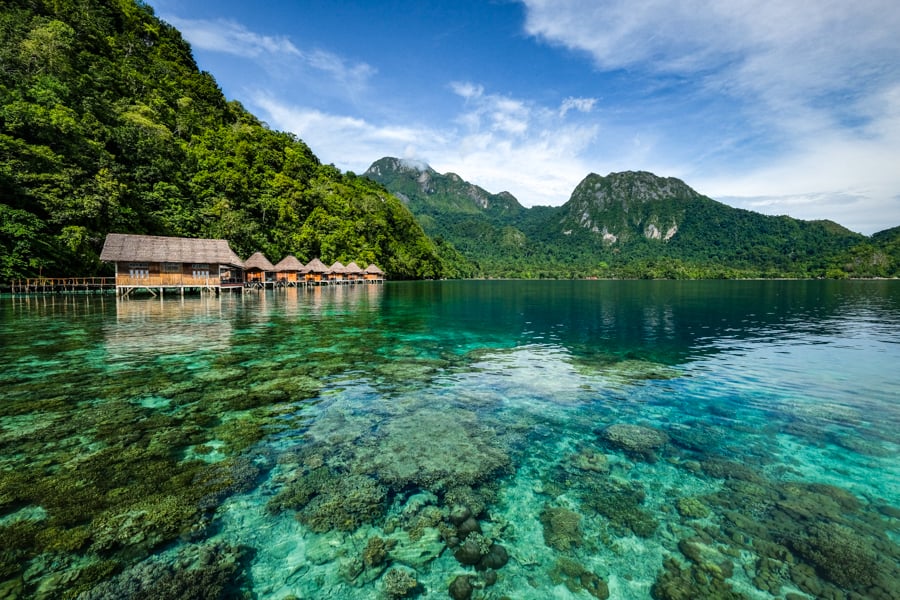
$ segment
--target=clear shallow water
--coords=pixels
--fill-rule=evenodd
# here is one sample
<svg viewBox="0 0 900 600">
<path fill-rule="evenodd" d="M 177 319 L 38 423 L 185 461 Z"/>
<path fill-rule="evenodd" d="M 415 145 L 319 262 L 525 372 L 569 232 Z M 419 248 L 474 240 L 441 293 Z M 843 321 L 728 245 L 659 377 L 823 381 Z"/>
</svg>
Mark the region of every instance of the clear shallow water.
<svg viewBox="0 0 900 600">
<path fill-rule="evenodd" d="M 165 300 L 88 297 L 2 298 L 0 306 L 0 597 L 165 598 L 343 598 L 464 596 L 467 582 L 473 598 L 813 598 L 900 598 L 900 283 L 890 282 L 437 282 Z"/>
</svg>

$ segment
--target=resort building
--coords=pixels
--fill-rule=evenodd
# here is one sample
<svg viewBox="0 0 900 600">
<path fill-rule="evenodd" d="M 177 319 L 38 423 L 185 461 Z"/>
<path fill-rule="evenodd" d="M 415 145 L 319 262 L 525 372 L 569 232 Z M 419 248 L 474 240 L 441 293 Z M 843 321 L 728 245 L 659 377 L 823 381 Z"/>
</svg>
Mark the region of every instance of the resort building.
<svg viewBox="0 0 900 600">
<path fill-rule="evenodd" d="M 363 279 L 363 270 L 354 262 L 350 262 L 345 268 L 345 276 L 350 283 L 355 283 Z"/>
<path fill-rule="evenodd" d="M 275 266 L 260 252 L 256 252 L 244 262 L 233 252 L 226 240 L 184 238 L 110 233 L 107 237 L 100 256 L 101 260 L 115 264 L 115 288 L 118 294 L 126 297 L 136 289 L 145 289 L 156 295 L 166 289 L 179 289 L 183 295 L 185 289 L 209 290 L 218 293 L 222 288 L 253 289 L 315 285 L 362 283 L 379 283 L 384 281 L 384 273 L 377 266 L 370 264 L 364 271 L 354 261 L 345 266 L 336 261 L 330 268 L 316 257 L 305 266 L 293 255 L 286 256 Z M 49 289 L 49 287 L 28 284 L 23 287 L 24 292 Z"/>
<path fill-rule="evenodd" d="M 383 283 L 385 278 L 385 274 L 380 268 L 373 264 L 369 264 L 363 273 L 364 280 L 368 282 L 379 283 Z"/>
<path fill-rule="evenodd" d="M 302 280 L 302 275 L 306 274 L 306 268 L 297 258 L 292 255 L 288 255 L 278 262 L 274 267 L 277 283 L 283 286 L 294 287 Z"/>
<path fill-rule="evenodd" d="M 332 264 L 326 272 L 327 279 L 329 283 L 343 283 L 345 279 L 344 276 L 345 272 L 345 268 L 343 264 L 337 261 Z"/>
<path fill-rule="evenodd" d="M 266 285 L 274 285 L 276 279 L 275 274 L 275 266 L 260 252 L 255 252 L 244 262 L 245 274 L 245 279 L 247 283 L 254 287 L 262 287 Z"/>
<path fill-rule="evenodd" d="M 305 267 L 306 271 L 305 276 L 306 283 L 311 284 L 320 284 L 326 281 L 325 275 L 329 269 L 319 258 L 314 258 Z"/>
<path fill-rule="evenodd" d="M 183 238 L 109 233 L 99 257 L 102 261 L 115 263 L 115 279 L 117 294 L 127 295 L 136 289 L 143 288 L 155 294 L 154 289 L 162 294 L 164 289 L 179 289 L 183 294 L 184 288 L 206 289 L 217 293 L 221 288 L 244 287 L 244 263 L 232 250 L 226 240 Z"/>
</svg>

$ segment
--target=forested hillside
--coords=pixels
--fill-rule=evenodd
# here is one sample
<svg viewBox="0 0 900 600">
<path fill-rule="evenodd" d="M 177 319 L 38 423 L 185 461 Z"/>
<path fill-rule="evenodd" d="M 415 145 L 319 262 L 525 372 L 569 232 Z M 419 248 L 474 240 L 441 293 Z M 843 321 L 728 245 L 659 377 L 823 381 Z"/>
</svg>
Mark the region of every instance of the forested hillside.
<svg viewBox="0 0 900 600">
<path fill-rule="evenodd" d="M 863 277 L 900 275 L 897 235 L 895 229 L 867 238 L 829 221 L 805 221 L 783 216 L 769 216 L 724 205 L 697 192 L 681 181 L 644 172 L 612 173 L 605 177 L 591 173 L 580 183 L 564 206 L 524 208 L 508 193 L 492 194 L 451 174 L 439 174 L 426 165 L 418 165 L 387 157 L 375 162 L 364 174 L 401 196 L 429 235 L 455 247 L 473 263 L 476 275 L 502 277 L 725 278 L 748 277 Z"/>
<path fill-rule="evenodd" d="M 378 263 L 392 278 L 459 276 L 453 258 L 442 260 L 439 249 L 425 234 L 404 205 L 377 184 L 322 164 L 304 143 L 291 134 L 271 130 L 236 102 L 226 100 L 212 75 L 200 71 L 179 32 L 155 17 L 151 8 L 131 0 L 4 0 L 0 13 L 0 280 L 27 275 L 88 275 L 106 272 L 97 257 L 107 232 L 225 238 L 243 258 L 259 249 L 275 262 L 290 252 L 305 262 L 319 255 L 324 261 Z"/>
</svg>

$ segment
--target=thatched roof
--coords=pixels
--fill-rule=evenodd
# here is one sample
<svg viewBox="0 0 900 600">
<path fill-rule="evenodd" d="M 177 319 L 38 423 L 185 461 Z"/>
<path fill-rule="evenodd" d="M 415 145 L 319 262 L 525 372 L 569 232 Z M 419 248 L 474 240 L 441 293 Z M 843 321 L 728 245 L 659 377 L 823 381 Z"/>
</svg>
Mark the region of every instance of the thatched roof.
<svg viewBox="0 0 900 600">
<path fill-rule="evenodd" d="M 247 259 L 244 263 L 245 269 L 257 269 L 261 271 L 270 272 L 276 270 L 273 264 L 260 252 L 256 252 Z"/>
<path fill-rule="evenodd" d="M 170 237 L 109 233 L 106 238 L 100 257 L 101 261 L 114 262 L 149 262 L 194 263 L 215 263 L 243 267 L 243 262 L 231 249 L 227 240 Z"/>
<path fill-rule="evenodd" d="M 288 255 L 276 264 L 274 266 L 274 270 L 280 272 L 306 272 L 306 269 L 298 259 L 292 255 Z"/>
<path fill-rule="evenodd" d="M 362 274 L 363 270 L 354 262 L 350 262 L 345 268 L 345 273 L 350 274 Z"/>
<path fill-rule="evenodd" d="M 341 262 L 336 262 L 331 265 L 326 272 L 328 274 L 343 274 L 346 272 L 346 268 Z"/>
<path fill-rule="evenodd" d="M 314 273 L 325 273 L 328 271 L 328 267 L 318 258 L 313 258 L 306 266 L 307 272 Z"/>
<path fill-rule="evenodd" d="M 383 271 L 380 268 L 373 264 L 369 264 L 364 271 L 367 274 L 384 275 Z"/>
</svg>

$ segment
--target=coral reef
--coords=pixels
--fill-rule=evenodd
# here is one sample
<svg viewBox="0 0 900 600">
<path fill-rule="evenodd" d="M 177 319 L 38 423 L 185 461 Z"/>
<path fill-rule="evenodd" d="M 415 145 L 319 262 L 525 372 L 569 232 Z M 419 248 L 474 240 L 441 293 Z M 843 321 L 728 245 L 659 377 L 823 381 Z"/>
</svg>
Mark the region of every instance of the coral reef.
<svg viewBox="0 0 900 600">
<path fill-rule="evenodd" d="M 641 505 L 645 498 L 645 493 L 639 482 L 629 482 L 611 478 L 584 493 L 583 499 L 584 505 L 593 509 L 607 518 L 614 529 L 623 535 L 627 529 L 639 537 L 649 537 L 657 528 L 658 522 L 649 512 L 642 509 Z"/>
<path fill-rule="evenodd" d="M 849 528 L 840 524 L 824 522 L 815 524 L 803 534 L 788 541 L 789 545 L 799 555 L 812 563 L 823 576 L 842 587 L 851 588 L 870 585 L 878 579 L 879 567 L 876 561 L 876 554 L 869 543 L 856 534 Z"/>
<path fill-rule="evenodd" d="M 580 514 L 562 507 L 553 507 L 545 505 L 540 516 L 540 520 L 543 526 L 543 534 L 545 543 L 556 550 L 565 551 L 583 545 L 583 536 L 580 524 L 582 518 Z"/>
<path fill-rule="evenodd" d="M 395 539 L 386 540 L 377 536 L 370 538 L 363 552 L 362 559 L 366 567 L 377 567 L 382 565 L 386 561 L 389 551 L 398 544 Z"/>
<path fill-rule="evenodd" d="M 358 449 L 353 463 L 397 491 L 411 485 L 434 492 L 443 492 L 453 487 L 476 485 L 506 469 L 511 461 L 506 450 L 499 445 L 496 433 L 482 425 L 474 413 L 461 410 L 445 411 L 423 408 L 406 415 L 400 416 L 387 422 L 371 441 Z"/>
<path fill-rule="evenodd" d="M 609 467 L 608 460 L 605 454 L 589 448 L 585 448 L 567 458 L 568 465 L 577 470 L 586 471 L 604 474 L 609 472 Z"/>
<path fill-rule="evenodd" d="M 576 561 L 566 557 L 560 557 L 549 574 L 551 580 L 556 584 L 563 583 L 572 593 L 577 594 L 583 591 L 600 600 L 606 600 L 610 594 L 607 583 L 601 578 Z"/>
<path fill-rule="evenodd" d="M 217 543 L 198 546 L 189 546 L 181 550 L 172 562 L 162 559 L 148 559 L 111 578 L 78 596 L 79 600 L 119 600 L 123 598 L 165 600 L 236 600 L 252 598 L 244 574 L 244 563 L 250 558 L 247 550 Z"/>
<path fill-rule="evenodd" d="M 297 519 L 316 533 L 324 533 L 332 530 L 351 531 L 363 524 L 375 522 L 384 515 L 386 510 L 387 488 L 377 483 L 374 478 L 364 475 L 347 475 L 337 479 L 333 486 L 321 490 L 297 514 Z"/>
<path fill-rule="evenodd" d="M 664 561 L 663 568 L 651 589 L 651 596 L 656 600 L 694 600 L 700 598 L 714 598 L 718 600 L 749 600 L 749 597 L 733 589 L 720 572 L 709 572 L 695 564 L 683 568 L 674 558 L 669 558 Z"/>
<path fill-rule="evenodd" d="M 406 569 L 392 568 L 385 575 L 382 581 L 383 587 L 385 594 L 388 598 L 403 598 L 410 597 L 419 586 L 418 582 L 414 574 Z"/>
<path fill-rule="evenodd" d="M 686 497 L 682 498 L 679 498 L 676 504 L 676 511 L 683 517 L 691 519 L 699 519 L 708 516 L 710 511 L 702 501 L 695 497 Z"/>
<path fill-rule="evenodd" d="M 631 424 L 613 424 L 602 431 L 602 438 L 610 445 L 623 451 L 633 457 L 652 462 L 656 460 L 656 452 L 668 443 L 669 439 L 668 435 L 664 432 L 649 427 Z"/>
</svg>

